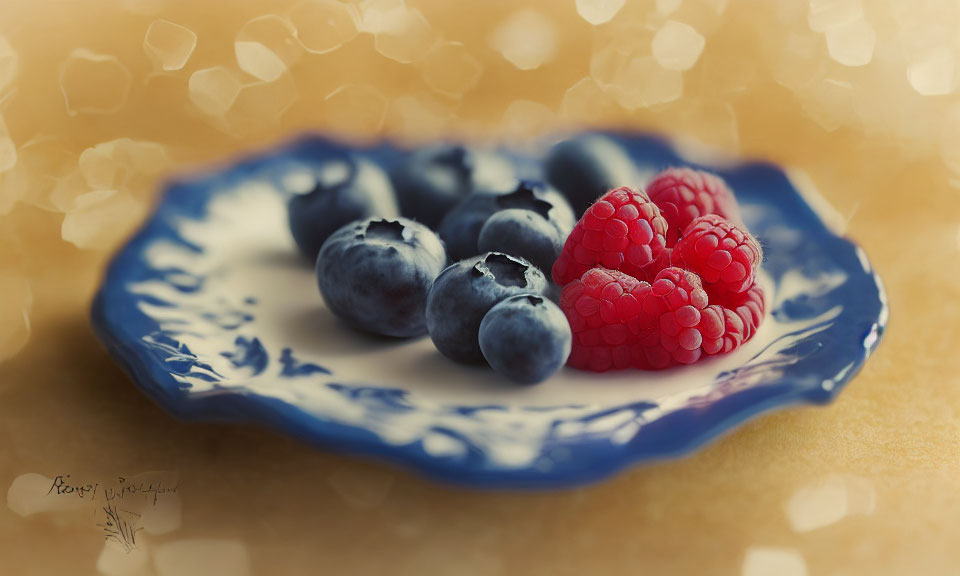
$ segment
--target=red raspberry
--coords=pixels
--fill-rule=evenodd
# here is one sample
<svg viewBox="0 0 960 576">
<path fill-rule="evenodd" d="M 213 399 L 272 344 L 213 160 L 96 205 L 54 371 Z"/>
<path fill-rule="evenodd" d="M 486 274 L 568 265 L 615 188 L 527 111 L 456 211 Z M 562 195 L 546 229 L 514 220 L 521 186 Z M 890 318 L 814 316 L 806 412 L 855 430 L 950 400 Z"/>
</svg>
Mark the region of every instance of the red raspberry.
<svg viewBox="0 0 960 576">
<path fill-rule="evenodd" d="M 695 362 L 704 356 L 730 352 L 753 337 L 763 316 L 764 304 L 762 291 L 756 284 L 741 294 L 727 294 L 720 304 L 711 304 L 698 276 L 692 272 L 673 267 L 661 271 L 651 284 L 618 271 L 595 267 L 563 288 L 560 305 L 569 321 L 573 334 L 573 343 L 568 365 L 575 368 L 600 372 L 631 367 L 648 370 Z"/>
<path fill-rule="evenodd" d="M 609 191 L 593 204 L 581 218 L 568 238 L 559 257 L 554 264 L 552 271 L 555 282 L 561 286 L 581 277 L 589 269 L 600 266 L 613 270 L 619 270 L 639 279 L 647 279 L 657 269 L 667 264 L 669 257 L 664 245 L 667 225 L 656 206 L 643 191 L 623 187 Z"/>
<path fill-rule="evenodd" d="M 642 369 L 662 369 L 677 364 L 689 364 L 698 361 L 704 353 L 704 344 L 710 351 L 715 349 L 714 340 L 724 337 L 716 310 L 708 310 L 708 296 L 701 284 L 700 278 L 694 273 L 675 267 L 669 267 L 660 272 L 651 286 L 654 302 L 644 306 L 656 316 L 656 321 L 650 329 L 641 334 L 632 352 L 635 366 Z"/>
<path fill-rule="evenodd" d="M 560 306 L 567 316 L 573 335 L 572 351 L 567 362 L 569 366 L 580 369 L 601 372 L 611 369 L 623 369 L 633 365 L 632 349 L 637 340 L 637 335 L 652 328 L 654 324 L 654 315 L 645 311 L 645 303 L 652 293 L 650 284 L 639 280 L 625 273 L 598 267 L 586 271 L 581 278 L 573 280 L 564 287 L 561 295 Z"/>
<path fill-rule="evenodd" d="M 667 169 L 656 176 L 649 184 L 646 190 L 650 198 L 659 208 L 661 213 L 668 223 L 668 231 L 666 237 L 666 246 L 673 247 L 684 230 L 695 218 L 709 214 L 716 214 L 739 224 L 742 222 L 735 197 L 722 179 L 711 173 L 684 167 Z"/>
<path fill-rule="evenodd" d="M 765 306 L 765 300 L 763 292 L 759 285 L 755 283 L 744 292 L 737 294 L 732 293 L 722 294 L 717 299 L 719 303 L 718 307 L 723 309 L 725 324 L 723 352 L 727 352 L 750 340 L 755 334 L 764 316 Z"/>
<path fill-rule="evenodd" d="M 762 261 L 762 251 L 758 242 L 743 228 L 717 215 L 708 215 L 696 218 L 685 229 L 683 235 L 672 251 L 671 263 L 697 273 L 712 296 L 723 291 L 738 293 L 744 292 L 754 284 L 756 273 Z"/>
</svg>

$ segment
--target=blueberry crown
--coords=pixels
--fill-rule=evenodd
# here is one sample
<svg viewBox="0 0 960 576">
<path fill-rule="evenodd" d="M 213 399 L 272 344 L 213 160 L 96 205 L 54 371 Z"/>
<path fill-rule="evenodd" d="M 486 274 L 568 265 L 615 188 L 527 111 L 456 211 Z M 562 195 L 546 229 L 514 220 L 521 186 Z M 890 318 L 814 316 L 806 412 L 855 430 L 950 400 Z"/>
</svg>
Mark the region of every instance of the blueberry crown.
<svg viewBox="0 0 960 576">
<path fill-rule="evenodd" d="M 500 209 L 508 209 L 513 208 L 530 210 L 539 214 L 547 220 L 549 217 L 549 211 L 554 207 L 551 203 L 536 196 L 536 191 L 538 184 L 527 181 L 521 181 L 513 192 L 499 196 L 496 200 L 497 204 Z"/>
<path fill-rule="evenodd" d="M 474 274 L 478 276 L 489 275 L 500 285 L 505 286 L 527 287 L 526 271 L 530 268 L 525 262 L 503 253 L 490 253 L 480 262 L 474 266 Z"/>
<path fill-rule="evenodd" d="M 382 219 L 372 221 L 367 224 L 364 235 L 367 239 L 371 239 L 402 242 L 410 240 L 410 234 L 407 228 L 399 221 Z"/>
</svg>

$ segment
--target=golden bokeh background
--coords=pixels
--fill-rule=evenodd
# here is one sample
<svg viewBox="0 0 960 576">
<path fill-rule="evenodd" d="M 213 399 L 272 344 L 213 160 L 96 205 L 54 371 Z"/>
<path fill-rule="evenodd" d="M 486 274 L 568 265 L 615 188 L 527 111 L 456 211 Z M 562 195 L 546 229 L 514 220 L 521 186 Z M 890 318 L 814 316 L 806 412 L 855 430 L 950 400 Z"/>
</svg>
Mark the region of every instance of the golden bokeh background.
<svg viewBox="0 0 960 576">
<path fill-rule="evenodd" d="M 234 0 L 3 0 L 0 4 L 0 488 L 27 474 L 105 478 L 154 470 L 176 471 L 181 481 L 182 517 L 175 532 L 152 537 L 135 556 L 109 556 L 87 510 L 24 512 L 12 495 L 0 510 L 0 572 L 7 574 L 184 574 L 204 558 L 223 558 L 222 573 L 425 574 L 772 574 L 803 575 L 956 574 L 960 533 L 960 134 L 960 4 L 950 0 L 575 0 L 489 1 L 401 0 Z M 690 458 L 626 472 L 598 486 L 548 494 L 479 494 L 438 486 L 403 471 L 318 451 L 255 429 L 174 422 L 138 394 L 93 338 L 87 322 L 88 306 L 108 256 L 145 216 L 162 181 L 313 130 L 361 141 L 384 137 L 413 142 L 439 138 L 511 143 L 585 126 L 658 131 L 692 150 L 710 149 L 724 156 L 768 159 L 803 171 L 840 214 L 848 234 L 864 246 L 886 283 L 892 312 L 890 328 L 878 353 L 832 407 L 779 413 L 757 421 Z"/>
</svg>

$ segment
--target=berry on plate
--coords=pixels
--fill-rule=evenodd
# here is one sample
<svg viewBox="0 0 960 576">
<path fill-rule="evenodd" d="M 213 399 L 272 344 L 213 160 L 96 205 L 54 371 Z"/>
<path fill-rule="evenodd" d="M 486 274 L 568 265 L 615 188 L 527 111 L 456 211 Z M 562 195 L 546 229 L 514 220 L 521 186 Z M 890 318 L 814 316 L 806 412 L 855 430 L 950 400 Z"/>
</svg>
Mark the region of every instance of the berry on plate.
<svg viewBox="0 0 960 576">
<path fill-rule="evenodd" d="M 709 298 L 696 273 L 671 266 L 660 272 L 650 286 L 651 302 L 644 308 L 651 313 L 654 320 L 653 324 L 639 333 L 633 356 L 635 366 L 644 369 L 663 369 L 674 365 L 694 363 L 704 355 L 724 351 L 715 344 L 722 339 L 724 324 L 719 322 L 718 307 L 708 310 Z"/>
<path fill-rule="evenodd" d="M 612 189 L 628 186 L 636 186 L 640 184 L 633 162 L 625 150 L 610 138 L 595 134 L 587 134 L 562 141 L 553 147 L 546 158 L 544 168 L 548 181 L 565 195 L 575 210 L 577 215 L 583 214 L 598 197 Z"/>
<path fill-rule="evenodd" d="M 467 148 L 459 145 L 443 145 L 414 151 L 390 170 L 390 177 L 396 192 L 402 214 L 435 228 L 447 212 L 474 190 L 486 188 L 498 188 L 513 182 L 514 171 L 509 161 L 495 153 Z"/>
<path fill-rule="evenodd" d="M 585 272 L 582 277 L 567 284 L 561 293 L 560 306 L 570 324 L 573 336 L 572 350 L 568 362 L 571 367 L 598 372 L 614 369 L 622 369 L 634 366 L 633 351 L 639 333 L 654 326 L 654 310 L 645 310 L 644 305 L 651 294 L 650 285 L 622 272 L 596 267 Z"/>
<path fill-rule="evenodd" d="M 766 305 L 764 294 L 759 284 L 754 283 L 745 291 L 738 294 L 730 293 L 718 295 L 716 299 L 719 303 L 718 307 L 724 312 L 724 346 L 721 352 L 727 352 L 750 340 L 758 329 L 763 319 Z"/>
<path fill-rule="evenodd" d="M 550 271 L 563 246 L 564 237 L 559 229 L 540 214 L 532 210 L 512 208 L 496 212 L 486 222 L 481 229 L 478 241 L 478 248 L 483 252 L 498 251 L 525 258 L 546 274 Z"/>
<path fill-rule="evenodd" d="M 492 252 L 466 259 L 451 265 L 442 271 L 429 291 L 426 307 L 426 323 L 431 338 L 438 350 L 452 360 L 463 363 L 482 363 L 484 359 L 479 343 L 479 329 L 484 316 L 495 304 L 511 296 L 523 294 L 543 295 L 547 285 L 546 277 L 534 266 L 524 259 L 501 253 Z"/>
<path fill-rule="evenodd" d="M 372 218 L 347 224 L 329 237 L 318 254 L 316 269 L 319 288 L 327 307 L 336 315 L 355 328 L 377 334 L 396 337 L 422 336 L 427 330 L 425 311 L 429 290 L 435 279 L 446 266 L 446 254 L 442 243 L 432 230 L 421 224 L 403 217 L 392 220 Z"/>
<path fill-rule="evenodd" d="M 562 236 L 566 236 L 574 224 L 575 218 L 569 204 L 561 194 L 552 188 L 540 182 L 524 180 L 516 182 L 507 190 L 484 190 L 473 192 L 446 214 L 438 228 L 438 233 L 445 243 L 451 259 L 456 260 L 466 258 L 480 253 L 478 241 L 481 230 L 487 219 L 499 211 L 509 209 L 522 209 L 534 211 L 544 217 L 559 230 Z"/>
<path fill-rule="evenodd" d="M 479 344 L 484 357 L 493 369 L 510 379 L 520 383 L 531 384 L 542 382 L 558 371 L 566 361 L 571 351 L 571 330 L 563 313 L 553 302 L 540 295 L 524 294 L 505 299 L 494 306 L 484 316 L 479 329 Z"/>
<path fill-rule="evenodd" d="M 564 285 L 580 277 L 588 270 L 597 266 L 618 270 L 640 279 L 646 279 L 668 263 L 669 255 L 665 246 L 666 223 L 656 206 L 642 190 L 627 188 L 619 188 L 608 192 L 590 207 L 573 229 L 552 269 L 552 276 L 557 284 Z"/>
<path fill-rule="evenodd" d="M 312 191 L 292 197 L 288 204 L 288 219 L 291 232 L 298 247 L 305 256 L 314 261 L 325 240 L 341 227 L 355 220 L 373 217 L 392 219 L 400 215 L 392 187 L 385 173 L 375 163 L 351 156 L 328 160 L 315 169 L 316 183 Z"/>
<path fill-rule="evenodd" d="M 618 271 L 598 267 L 587 271 L 581 278 L 566 285 L 562 292 L 560 306 L 569 321 L 573 335 L 572 349 L 568 363 L 571 367 L 598 372 L 631 367 L 646 370 L 657 370 L 698 361 L 705 356 L 730 352 L 753 337 L 763 317 L 764 301 L 762 290 L 756 284 L 742 294 L 730 295 L 713 304 L 696 273 L 673 267 L 664 269 L 649 283 Z"/>
<path fill-rule="evenodd" d="M 744 292 L 754 284 L 756 275 L 763 258 L 760 245 L 753 236 L 743 228 L 717 215 L 706 215 L 694 219 L 685 229 L 682 236 L 672 252 L 671 257 L 672 264 L 695 272 L 699 275 L 708 291 L 713 293 L 714 289 L 738 293 Z"/>
<path fill-rule="evenodd" d="M 714 213 L 737 224 L 742 224 L 738 205 L 733 194 L 724 181 L 718 176 L 708 172 L 687 167 L 667 169 L 657 175 L 646 187 L 646 191 L 651 200 L 657 205 L 668 224 L 667 246 L 672 248 L 689 224 L 698 217 Z"/>
</svg>

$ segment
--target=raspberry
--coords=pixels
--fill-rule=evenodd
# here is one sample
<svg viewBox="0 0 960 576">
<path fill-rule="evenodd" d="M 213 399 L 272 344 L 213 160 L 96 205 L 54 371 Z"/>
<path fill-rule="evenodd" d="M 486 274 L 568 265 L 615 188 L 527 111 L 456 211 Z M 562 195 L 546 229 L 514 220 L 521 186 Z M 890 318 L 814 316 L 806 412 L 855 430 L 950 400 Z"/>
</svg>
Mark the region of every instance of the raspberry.
<svg viewBox="0 0 960 576">
<path fill-rule="evenodd" d="M 593 268 L 563 288 L 560 305 L 566 315 L 573 334 L 572 350 L 568 362 L 571 367 L 599 372 L 630 367 L 646 370 L 658 370 L 681 364 L 692 364 L 705 356 L 730 352 L 754 336 L 763 316 L 764 302 L 762 291 L 755 284 L 742 293 L 725 295 L 720 302 L 711 304 L 698 276 L 692 272 L 671 266 L 658 273 L 652 284 L 614 270 Z"/>
<path fill-rule="evenodd" d="M 705 352 L 720 351 L 714 342 L 725 335 L 717 309 L 708 310 L 708 296 L 701 284 L 700 278 L 694 273 L 679 268 L 671 267 L 665 269 L 658 274 L 651 287 L 654 303 L 644 306 L 656 316 L 656 321 L 651 328 L 640 334 L 633 350 L 634 366 L 643 369 L 662 369 L 677 364 L 690 364 L 699 360 Z"/>
<path fill-rule="evenodd" d="M 742 293 L 725 295 L 712 304 L 708 303 L 708 295 L 701 285 L 700 278 L 692 272 L 672 267 L 662 270 L 653 284 L 653 291 L 662 307 L 659 317 L 658 330 L 647 334 L 638 344 L 638 349 L 634 351 L 637 367 L 644 369 L 661 369 L 680 364 L 690 364 L 706 356 L 731 352 L 753 337 L 763 318 L 765 305 L 763 292 L 756 283 Z"/>
<path fill-rule="evenodd" d="M 723 348 L 720 353 L 728 352 L 751 339 L 755 334 L 763 318 L 765 309 L 765 300 L 763 292 L 759 285 L 755 283 L 744 292 L 737 294 L 729 293 L 720 295 L 717 306 L 723 311 L 725 324 Z"/>
<path fill-rule="evenodd" d="M 738 224 L 742 223 L 737 203 L 731 191 L 720 177 L 707 172 L 684 167 L 667 169 L 656 176 L 647 187 L 647 193 L 652 201 L 657 205 L 669 225 L 665 243 L 669 247 L 673 247 L 691 221 L 698 217 L 714 213 Z"/>
<path fill-rule="evenodd" d="M 580 369 L 601 372 L 611 369 L 623 369 L 633 365 L 632 350 L 637 341 L 637 335 L 654 329 L 655 310 L 647 311 L 646 307 L 653 304 L 651 285 L 622 272 L 601 268 L 592 268 L 565 286 L 561 295 L 560 306 L 567 317 L 573 334 L 572 350 L 567 362 L 569 366 Z"/>
<path fill-rule="evenodd" d="M 744 292 L 754 284 L 756 273 L 762 261 L 762 251 L 758 242 L 743 228 L 717 215 L 708 215 L 696 218 L 685 229 L 683 235 L 672 251 L 671 263 L 697 273 L 712 296 L 723 291 L 737 293 Z"/>
<path fill-rule="evenodd" d="M 667 225 L 656 206 L 643 191 L 622 187 L 607 192 L 585 212 L 567 239 L 562 251 L 551 271 L 556 284 L 565 285 L 580 277 L 590 269 L 598 266 L 621 271 L 636 278 L 645 279 L 653 275 L 656 269 L 666 264 L 670 258 L 664 244 Z"/>
</svg>

